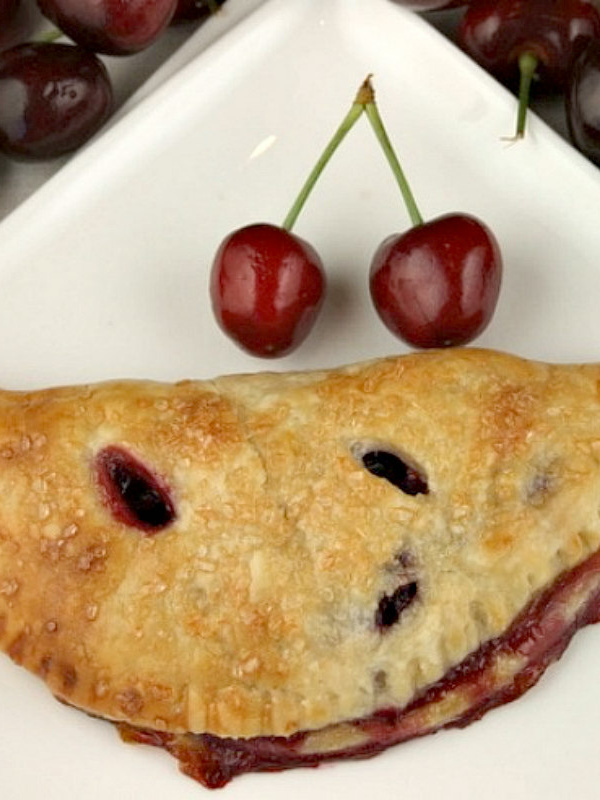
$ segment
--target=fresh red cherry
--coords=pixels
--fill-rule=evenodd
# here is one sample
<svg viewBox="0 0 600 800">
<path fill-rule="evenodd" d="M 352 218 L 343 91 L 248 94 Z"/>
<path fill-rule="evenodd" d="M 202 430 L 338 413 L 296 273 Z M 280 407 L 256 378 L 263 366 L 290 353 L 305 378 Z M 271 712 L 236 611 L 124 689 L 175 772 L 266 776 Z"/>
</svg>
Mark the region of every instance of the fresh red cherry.
<svg viewBox="0 0 600 800">
<path fill-rule="evenodd" d="M 600 36 L 600 15 L 591 0 L 473 0 L 462 19 L 458 34 L 460 42 L 475 59 L 491 72 L 506 81 L 512 80 L 518 71 L 518 60 L 523 53 L 530 53 L 539 61 L 539 75 L 558 88 L 564 85 L 574 57 L 590 39 Z"/>
<path fill-rule="evenodd" d="M 172 23 L 185 22 L 195 20 L 204 20 L 216 12 L 224 4 L 226 0 L 178 0 Z"/>
<path fill-rule="evenodd" d="M 42 13 L 75 42 L 95 52 L 114 55 L 126 55 L 140 51 L 154 42 L 169 23 L 175 11 L 177 0 L 37 0 Z"/>
<path fill-rule="evenodd" d="M 237 230 L 225 239 L 218 250 L 213 263 L 211 275 L 211 299 L 215 315 L 222 329 L 244 349 L 254 355 L 265 357 L 282 356 L 292 351 L 306 338 L 322 305 L 325 288 L 325 278 L 321 260 L 315 251 L 306 241 L 282 228 L 268 224 L 255 224 Z"/>
<path fill-rule="evenodd" d="M 573 65 L 566 94 L 566 111 L 568 128 L 571 140 L 576 147 L 593 162 L 600 166 L 600 40 L 593 40 L 579 56 Z"/>
<path fill-rule="evenodd" d="M 381 319 L 390 330 L 412 346 L 426 348 L 464 345 L 479 335 L 490 322 L 496 306 L 501 285 L 502 263 L 499 247 L 491 231 L 476 218 L 463 214 L 449 214 L 411 228 L 408 232 L 390 237 L 381 244 L 373 259 L 370 275 L 371 296 Z"/>
<path fill-rule="evenodd" d="M 98 130 L 111 112 L 113 99 L 112 87 L 105 67 L 94 54 L 74 45 L 54 43 L 35 43 L 20 45 L 0 53 L 0 151 L 15 158 L 30 159 L 43 159 L 58 156 L 78 148 Z"/>
<path fill-rule="evenodd" d="M 360 88 L 352 105 L 307 178 L 281 226 L 263 223 L 246 226 L 229 235 L 219 247 L 212 266 L 210 288 L 212 304 L 217 321 L 224 331 L 246 351 L 259 357 L 274 357 L 288 354 L 304 340 L 313 326 L 322 304 L 326 287 L 326 280 L 322 262 L 312 246 L 292 232 L 293 225 L 322 172 L 340 144 L 364 111 L 365 92 L 370 96 L 368 78 Z"/>
<path fill-rule="evenodd" d="M 600 13 L 591 0 L 473 0 L 462 19 L 457 32 L 457 41 L 468 54 L 488 71 L 507 84 L 520 79 L 520 111 L 517 126 L 517 136 L 523 135 L 525 128 L 525 118 L 532 80 L 536 77 L 549 88 L 558 89 L 563 88 L 575 57 L 591 39 L 600 37 Z"/>
<path fill-rule="evenodd" d="M 502 260 L 499 246 L 491 231 L 482 222 L 470 215 L 455 213 L 424 221 L 385 128 L 373 93 L 364 105 L 366 114 L 397 181 L 413 226 L 408 232 L 390 236 L 379 246 L 372 260 L 369 278 L 371 296 L 376 310 L 386 326 L 395 334 L 411 345 L 423 348 L 455 346 L 469 343 L 484 330 L 493 315 L 499 295 L 502 272 Z"/>
</svg>

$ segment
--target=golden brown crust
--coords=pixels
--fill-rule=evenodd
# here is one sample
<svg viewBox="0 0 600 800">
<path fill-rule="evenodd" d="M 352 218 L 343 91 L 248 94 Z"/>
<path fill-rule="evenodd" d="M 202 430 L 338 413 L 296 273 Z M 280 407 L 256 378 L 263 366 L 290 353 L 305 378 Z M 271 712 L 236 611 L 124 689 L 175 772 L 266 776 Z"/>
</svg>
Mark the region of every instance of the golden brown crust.
<svg viewBox="0 0 600 800">
<path fill-rule="evenodd" d="M 0 396 L 0 645 L 14 660 L 44 678 L 56 696 L 95 714 L 158 730 L 210 732 L 223 736 L 285 735 L 365 715 L 388 705 L 401 706 L 485 641 L 501 633 L 538 591 L 600 546 L 600 366 L 549 366 L 487 351 L 453 350 L 387 359 L 321 373 L 251 375 L 175 384 L 120 382 Z M 93 461 L 100 449 L 114 444 L 131 453 L 167 484 L 177 513 L 173 523 L 151 536 L 114 518 L 99 487 Z M 371 447 L 398 453 L 427 477 L 429 492 L 412 496 L 367 471 L 359 457 Z M 418 585 L 417 597 L 389 629 L 376 625 L 377 604 L 405 581 Z"/>
</svg>

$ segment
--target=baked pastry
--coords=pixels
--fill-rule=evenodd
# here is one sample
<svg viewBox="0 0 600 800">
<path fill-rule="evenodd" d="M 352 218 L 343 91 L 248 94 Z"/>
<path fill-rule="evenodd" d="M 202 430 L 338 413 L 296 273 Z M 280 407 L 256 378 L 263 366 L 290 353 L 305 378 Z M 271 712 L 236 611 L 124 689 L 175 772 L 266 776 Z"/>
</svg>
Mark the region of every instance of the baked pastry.
<svg viewBox="0 0 600 800">
<path fill-rule="evenodd" d="M 600 608 L 600 365 L 551 366 L 488 351 L 462 349 L 403 356 L 322 372 L 248 375 L 174 384 L 123 382 L 0 395 L 0 647 L 17 663 L 40 675 L 60 700 L 117 723 L 124 738 L 162 746 L 176 755 L 185 771 L 208 786 L 221 786 L 240 771 L 279 769 L 343 757 L 364 757 L 406 739 L 470 721 L 527 690 L 562 652 L 576 629 L 598 619 Z"/>
</svg>

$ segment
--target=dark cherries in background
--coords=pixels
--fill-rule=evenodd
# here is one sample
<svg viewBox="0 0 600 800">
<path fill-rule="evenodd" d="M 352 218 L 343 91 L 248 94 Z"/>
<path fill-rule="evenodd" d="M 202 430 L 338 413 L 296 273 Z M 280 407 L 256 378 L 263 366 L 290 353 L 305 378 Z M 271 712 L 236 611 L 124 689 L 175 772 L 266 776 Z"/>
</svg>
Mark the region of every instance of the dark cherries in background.
<svg viewBox="0 0 600 800">
<path fill-rule="evenodd" d="M 600 90 L 594 90 L 599 70 L 600 30 L 600 0 L 473 0 L 469 2 L 445 3 L 434 0 L 390 0 L 395 3 L 423 13 L 424 17 L 488 71 L 511 88 L 517 94 L 520 88 L 519 57 L 528 52 L 538 61 L 531 85 L 531 105 L 590 160 L 600 166 Z"/>
<path fill-rule="evenodd" d="M 70 44 L 37 42 L 14 47 L 0 53 L 0 151 L 18 159 L 43 159 L 61 155 L 77 149 L 104 123 L 112 111 L 113 101 L 112 87 L 105 66 L 94 53 Z"/>
<path fill-rule="evenodd" d="M 572 69 L 566 95 L 567 122 L 571 138 L 576 147 L 584 153 L 591 161 L 600 167 L 600 41 L 594 41 L 579 55 Z"/>
<path fill-rule="evenodd" d="M 178 0 L 173 18 L 171 23 L 175 23 L 197 20 L 205 20 L 221 6 L 226 0 Z"/>
<path fill-rule="evenodd" d="M 43 14 L 70 38 L 75 42 L 94 52 L 113 55 L 129 55 L 140 51 L 154 42 L 171 21 L 176 9 L 177 0 L 99 0 L 84 2 L 77 0 L 38 0 L 39 7 Z"/>
<path fill-rule="evenodd" d="M 12 25 L 19 9 L 20 4 L 19 0 L 0 0 L 0 30 L 3 30 L 10 25 Z"/>
<path fill-rule="evenodd" d="M 457 39 L 462 48 L 487 70 L 500 79 L 508 83 L 519 80 L 518 65 L 520 56 L 529 53 L 538 63 L 538 80 L 553 89 L 561 90 L 564 86 L 575 58 L 588 42 L 600 36 L 600 14 L 588 0 L 529 0 L 525 3 L 520 0 L 475 0 L 464 13 L 457 34 Z"/>
<path fill-rule="evenodd" d="M 62 156 L 81 147 L 105 124 L 114 108 L 114 94 L 109 75 L 101 59 L 101 55 L 128 56 L 140 52 L 155 43 L 170 24 L 192 22 L 202 23 L 227 0 L 90 0 L 0 0 L 0 153 L 17 160 L 48 160 Z M 37 42 L 31 39 L 39 24 L 41 13 L 55 27 L 54 36 L 41 36 Z M 70 41 L 55 42 L 64 34 Z"/>
<path fill-rule="evenodd" d="M 4 49 L 23 42 L 32 34 L 34 14 L 30 5 L 28 5 L 22 0 L 0 0 L 0 51 Z"/>
<path fill-rule="evenodd" d="M 600 99 L 590 88 L 597 56 L 594 44 L 600 37 L 600 0 L 442 0 L 389 0 L 424 16 L 434 24 L 442 17 L 455 19 L 453 31 L 445 22 L 443 28 L 455 42 L 492 73 L 518 91 L 518 67 L 516 53 L 530 50 L 539 63 L 532 81 L 531 91 L 534 98 L 541 96 L 542 91 L 559 91 L 565 95 L 564 124 L 559 125 L 575 146 L 593 161 L 598 164 L 599 110 Z M 75 44 L 102 55 L 131 55 L 148 47 L 160 37 L 168 25 L 205 21 L 223 5 L 227 0 L 79 0 L 0 0 L 0 52 L 28 41 L 32 34 L 32 10 L 37 9 Z M 47 159 L 64 153 L 64 148 L 52 145 L 61 137 L 52 134 L 47 146 L 40 146 L 26 157 Z M 93 133 L 92 126 L 82 126 L 80 137 L 82 145 Z M 49 134 L 53 124 L 50 110 L 46 108 L 44 125 Z M 40 86 L 40 77 L 49 62 L 47 58 L 35 77 L 35 85 Z M 4 155 L 13 156 L 13 147 L 3 144 Z M 33 106 L 33 82 L 26 100 Z M 97 114 L 97 128 L 105 122 L 103 115 Z M 582 55 L 588 40 L 590 44 L 590 55 Z M 62 114 L 57 114 L 56 125 L 64 124 Z M 0 97 L 3 77 L 0 66 Z M 79 81 L 79 77 L 73 73 L 73 82 Z"/>
</svg>

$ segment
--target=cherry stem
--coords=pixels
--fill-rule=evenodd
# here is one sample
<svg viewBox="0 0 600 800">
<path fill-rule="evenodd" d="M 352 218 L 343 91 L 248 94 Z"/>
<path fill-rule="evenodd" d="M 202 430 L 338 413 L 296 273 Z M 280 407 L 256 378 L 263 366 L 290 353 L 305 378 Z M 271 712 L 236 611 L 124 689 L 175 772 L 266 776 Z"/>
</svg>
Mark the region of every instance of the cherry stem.
<svg viewBox="0 0 600 800">
<path fill-rule="evenodd" d="M 53 28 L 43 33 L 38 37 L 38 41 L 42 43 L 52 43 L 65 35 L 61 30 Z"/>
<path fill-rule="evenodd" d="M 372 97 L 365 105 L 365 112 L 395 176 L 412 223 L 415 227 L 423 224 L 424 220 L 418 208 L 413 194 L 387 133 L 375 101 L 374 91 Z"/>
<path fill-rule="evenodd" d="M 526 120 L 530 97 L 531 85 L 537 70 L 538 64 L 538 59 L 533 53 L 526 51 L 520 55 L 519 60 L 520 79 L 519 94 L 519 101 L 516 132 L 516 138 L 521 138 L 525 135 Z"/>
<path fill-rule="evenodd" d="M 370 79 L 368 77 L 361 86 L 349 111 L 324 150 L 307 179 L 293 205 L 287 215 L 282 225 L 283 229 L 291 231 L 307 199 L 324 169 L 343 140 L 363 113 L 367 102 L 371 95 Z"/>
</svg>

